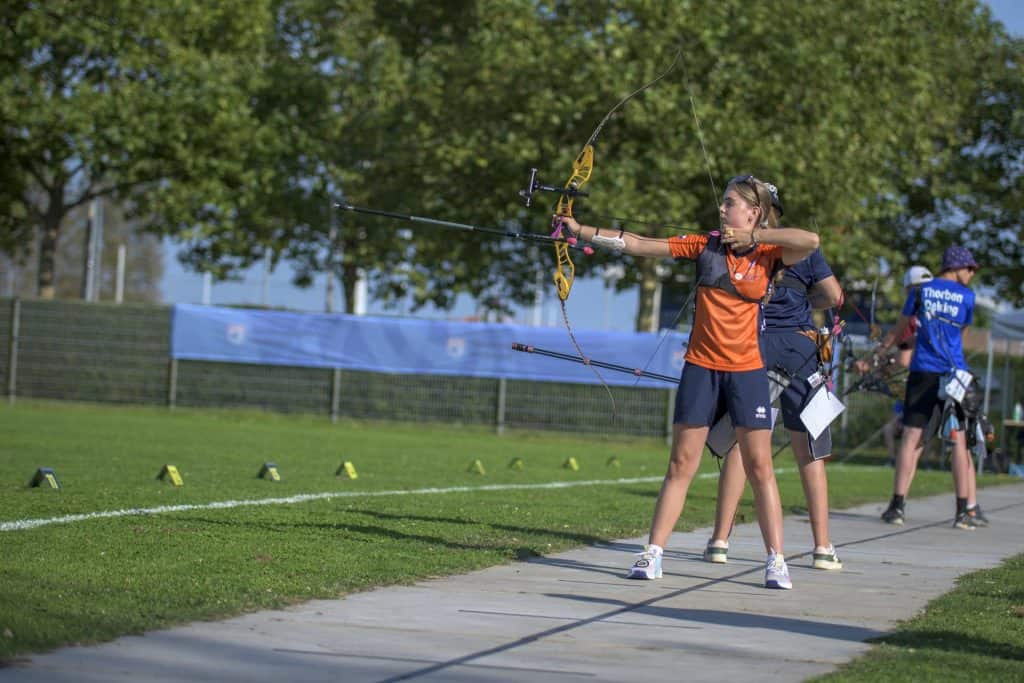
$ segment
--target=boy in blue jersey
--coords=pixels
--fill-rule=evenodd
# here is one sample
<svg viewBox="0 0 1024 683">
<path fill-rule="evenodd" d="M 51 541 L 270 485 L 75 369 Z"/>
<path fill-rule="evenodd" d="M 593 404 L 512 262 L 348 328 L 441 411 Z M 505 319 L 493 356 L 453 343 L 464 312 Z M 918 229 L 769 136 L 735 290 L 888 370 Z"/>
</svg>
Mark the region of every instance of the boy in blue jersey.
<svg viewBox="0 0 1024 683">
<path fill-rule="evenodd" d="M 950 373 L 959 370 L 967 371 L 968 367 L 964 357 L 962 340 L 973 318 L 975 295 L 968 285 L 979 267 L 969 250 L 953 245 L 943 253 L 941 274 L 911 293 L 905 302 L 899 322 L 879 345 L 876 355 L 883 352 L 900 338 L 916 315 L 920 323 L 908 378 L 904 403 L 903 434 L 896 462 L 893 497 L 888 508 L 882 515 L 883 522 L 901 525 L 904 521 L 904 505 L 926 437 L 924 430 L 936 412 L 941 411 L 947 399 L 943 390 L 949 381 Z M 949 435 L 953 443 L 952 470 L 956 495 L 956 516 L 953 527 L 971 530 L 977 526 L 978 510 L 972 515 L 968 504 L 975 496 L 973 463 L 968 455 L 964 431 L 959 429 Z"/>
</svg>

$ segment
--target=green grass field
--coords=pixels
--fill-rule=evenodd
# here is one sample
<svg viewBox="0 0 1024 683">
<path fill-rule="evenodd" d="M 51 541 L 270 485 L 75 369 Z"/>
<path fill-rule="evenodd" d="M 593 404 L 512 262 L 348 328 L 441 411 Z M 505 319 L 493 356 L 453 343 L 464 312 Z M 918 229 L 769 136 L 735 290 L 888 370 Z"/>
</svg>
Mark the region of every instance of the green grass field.
<svg viewBox="0 0 1024 683">
<path fill-rule="evenodd" d="M 876 640 L 879 645 L 866 655 L 846 664 L 836 672 L 814 680 L 826 683 L 858 683 L 864 681 L 904 681 L 911 683 L 922 681 L 1024 681 L 1024 555 L 1018 555 L 995 569 L 975 572 L 960 578 L 955 590 L 931 602 L 923 614 L 905 622 L 894 632 Z"/>
<path fill-rule="evenodd" d="M 661 441 L 587 438 L 556 434 L 514 433 L 499 437 L 481 428 L 418 424 L 345 422 L 333 425 L 322 419 L 248 412 L 194 411 L 34 402 L 0 407 L 0 523 L 139 508 L 193 505 L 180 511 L 89 519 L 0 532 L 0 659 L 74 643 L 94 642 L 189 621 L 211 619 L 379 586 L 462 572 L 580 545 L 645 534 L 667 459 L 667 447 Z M 891 487 L 891 469 L 832 465 L 830 471 L 833 506 L 839 508 L 886 498 Z M 714 508 L 716 463 L 708 456 L 691 491 L 679 529 L 710 525 Z M 787 511 L 803 506 L 803 497 L 790 454 L 777 461 L 781 492 Z M 209 503 L 330 493 L 342 495 L 297 503 L 213 508 Z M 914 481 L 915 496 L 949 490 L 949 473 L 922 471 Z M 58 491 L 26 486 L 39 466 L 53 467 L 64 488 Z M 186 483 L 180 489 L 155 479 L 166 463 L 177 465 Z M 255 476 L 264 461 L 276 462 L 283 479 L 274 483 Z M 334 476 L 342 461 L 353 461 L 360 476 L 354 480 Z M 606 483 L 562 488 L 500 487 L 589 481 Z M 749 493 L 740 512 L 744 522 L 753 519 Z M 486 466 L 485 476 L 468 470 L 477 458 Z M 580 464 L 577 472 L 562 465 L 570 455 Z M 507 466 L 515 457 L 524 461 L 521 471 Z M 632 483 L 615 483 L 620 478 L 649 479 Z M 793 549 L 809 539 L 792 539 Z"/>
</svg>

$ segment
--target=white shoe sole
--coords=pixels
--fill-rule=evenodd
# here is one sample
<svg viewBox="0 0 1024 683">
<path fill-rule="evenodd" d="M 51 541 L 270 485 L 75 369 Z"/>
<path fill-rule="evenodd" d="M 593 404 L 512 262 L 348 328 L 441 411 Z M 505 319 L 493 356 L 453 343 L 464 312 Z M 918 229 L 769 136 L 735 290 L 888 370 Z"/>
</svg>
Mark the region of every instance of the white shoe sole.
<svg viewBox="0 0 1024 683">
<path fill-rule="evenodd" d="M 725 564 L 727 563 L 727 549 L 723 548 L 712 549 L 710 548 L 706 548 L 703 555 L 703 559 L 707 562 Z M 720 552 L 712 552 L 712 550 L 716 550 Z"/>
<path fill-rule="evenodd" d="M 641 580 L 649 580 L 660 579 L 663 575 L 662 571 L 658 571 L 655 576 L 650 576 L 647 572 L 643 571 L 637 571 L 635 572 L 631 570 L 627 576 L 628 579 Z"/>
<path fill-rule="evenodd" d="M 843 568 L 842 562 L 823 559 L 815 559 L 813 562 L 813 568 L 821 570 L 839 570 Z"/>
</svg>

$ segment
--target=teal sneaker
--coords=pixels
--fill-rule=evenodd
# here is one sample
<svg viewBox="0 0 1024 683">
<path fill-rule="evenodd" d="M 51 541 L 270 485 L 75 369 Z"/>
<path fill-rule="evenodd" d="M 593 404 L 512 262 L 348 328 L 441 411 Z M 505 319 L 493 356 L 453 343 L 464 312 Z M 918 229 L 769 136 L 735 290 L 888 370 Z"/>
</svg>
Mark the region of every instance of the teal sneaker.
<svg viewBox="0 0 1024 683">
<path fill-rule="evenodd" d="M 708 542 L 703 555 L 703 559 L 708 562 L 715 563 L 727 563 L 728 549 L 728 541 L 713 540 Z"/>
<path fill-rule="evenodd" d="M 838 556 L 833 545 L 830 544 L 827 548 L 818 547 L 813 550 L 813 568 L 824 570 L 838 570 L 842 569 L 843 565 Z"/>
</svg>

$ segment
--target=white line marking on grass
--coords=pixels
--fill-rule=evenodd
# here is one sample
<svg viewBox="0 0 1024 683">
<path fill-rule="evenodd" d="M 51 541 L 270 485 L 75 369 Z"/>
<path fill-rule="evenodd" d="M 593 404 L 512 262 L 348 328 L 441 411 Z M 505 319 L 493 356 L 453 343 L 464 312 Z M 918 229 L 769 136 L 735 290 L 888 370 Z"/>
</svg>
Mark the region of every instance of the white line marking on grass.
<svg viewBox="0 0 1024 683">
<path fill-rule="evenodd" d="M 348 498 L 440 494 L 485 491 L 496 491 L 569 488 L 581 486 L 588 486 L 645 483 L 661 481 L 663 476 L 655 477 L 625 478 L 609 480 L 596 480 L 553 482 L 533 484 L 503 484 L 398 490 L 329 492 L 311 494 L 301 494 L 280 498 L 217 501 L 208 503 L 161 506 L 150 508 L 134 508 L 68 515 L 50 518 L 18 520 L 0 523 L 0 532 L 26 530 L 53 524 L 65 524 L 96 519 L 150 515 L 199 510 L 222 509 L 251 506 L 284 505 L 339 498 Z M 718 478 L 718 472 L 698 474 L 698 478 Z M 792 469 L 775 469 L 778 474 L 787 473 Z"/>
</svg>

